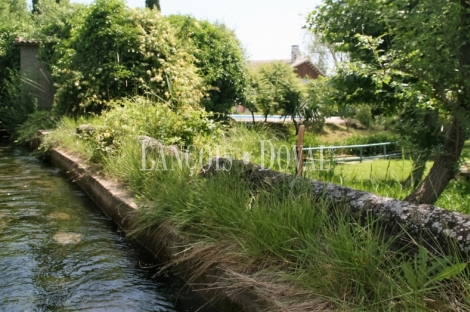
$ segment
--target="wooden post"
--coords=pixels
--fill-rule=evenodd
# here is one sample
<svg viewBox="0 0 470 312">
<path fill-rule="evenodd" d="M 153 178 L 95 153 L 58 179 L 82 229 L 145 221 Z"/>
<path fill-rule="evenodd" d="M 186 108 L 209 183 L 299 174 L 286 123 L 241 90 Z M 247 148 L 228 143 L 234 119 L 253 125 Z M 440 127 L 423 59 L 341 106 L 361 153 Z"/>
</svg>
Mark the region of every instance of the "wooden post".
<svg viewBox="0 0 470 312">
<path fill-rule="evenodd" d="M 303 147 L 304 139 L 305 127 L 304 125 L 300 125 L 296 144 L 297 164 L 296 162 L 297 167 L 296 168 L 296 174 L 298 177 L 302 177 L 303 169 Z"/>
</svg>

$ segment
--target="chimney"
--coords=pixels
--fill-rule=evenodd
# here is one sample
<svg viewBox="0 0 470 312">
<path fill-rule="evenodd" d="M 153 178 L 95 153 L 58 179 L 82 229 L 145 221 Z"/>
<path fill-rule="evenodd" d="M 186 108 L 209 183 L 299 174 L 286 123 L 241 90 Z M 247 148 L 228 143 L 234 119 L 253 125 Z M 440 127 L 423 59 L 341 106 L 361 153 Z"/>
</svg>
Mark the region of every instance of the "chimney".
<svg viewBox="0 0 470 312">
<path fill-rule="evenodd" d="M 292 45 L 291 52 L 291 63 L 293 63 L 297 61 L 300 57 L 300 53 L 299 46 L 297 45 Z"/>
</svg>

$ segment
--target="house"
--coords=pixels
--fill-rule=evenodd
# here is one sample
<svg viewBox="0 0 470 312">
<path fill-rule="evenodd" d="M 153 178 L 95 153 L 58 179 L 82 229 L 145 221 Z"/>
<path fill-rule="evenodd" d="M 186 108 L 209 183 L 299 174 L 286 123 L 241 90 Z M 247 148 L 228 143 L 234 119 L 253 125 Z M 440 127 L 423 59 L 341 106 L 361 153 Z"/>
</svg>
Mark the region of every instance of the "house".
<svg viewBox="0 0 470 312">
<path fill-rule="evenodd" d="M 316 79 L 320 76 L 325 76 L 325 74 L 315 65 L 311 62 L 309 58 L 302 58 L 300 52 L 298 45 L 293 45 L 291 52 L 291 59 L 289 63 L 293 69 L 294 68 L 298 76 L 302 79 Z"/>
<path fill-rule="evenodd" d="M 298 45 L 292 45 L 291 54 L 291 59 L 287 60 L 278 60 L 288 63 L 294 70 L 301 79 L 305 81 L 312 79 L 316 79 L 320 76 L 325 76 L 325 74 L 315 65 L 311 62 L 309 58 L 305 58 L 301 57 L 300 49 Z M 252 67 L 256 67 L 273 61 L 274 60 L 256 60 L 254 61 L 250 61 L 249 65 Z"/>
</svg>

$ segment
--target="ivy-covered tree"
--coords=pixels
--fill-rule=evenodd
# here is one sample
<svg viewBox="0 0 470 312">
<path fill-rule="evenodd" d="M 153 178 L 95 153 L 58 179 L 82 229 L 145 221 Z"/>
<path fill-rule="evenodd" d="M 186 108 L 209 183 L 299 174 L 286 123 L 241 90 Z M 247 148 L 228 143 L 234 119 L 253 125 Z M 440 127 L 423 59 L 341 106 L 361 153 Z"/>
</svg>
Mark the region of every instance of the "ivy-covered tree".
<svg viewBox="0 0 470 312">
<path fill-rule="evenodd" d="M 8 78 L 9 75 L 8 70 L 19 70 L 20 55 L 18 46 L 14 45 L 14 39 L 17 37 L 25 36 L 32 31 L 30 15 L 27 9 L 27 5 L 25 0 L 19 0 L 17 1 L 1 1 L 0 4 L 0 82 L 0 89 L 4 80 Z"/>
<path fill-rule="evenodd" d="M 207 88 L 207 95 L 202 101 L 203 105 L 207 111 L 224 114 L 228 113 L 231 107 L 244 102 L 244 91 L 247 84 L 245 63 L 242 49 L 240 43 L 233 32 L 224 25 L 217 23 L 213 24 L 207 21 L 199 21 L 190 16 L 176 15 L 169 16 L 170 23 L 177 29 L 177 37 L 188 52 L 195 56 L 196 60 L 195 64 L 198 69 L 198 73 L 203 79 Z"/>
<path fill-rule="evenodd" d="M 161 9 L 160 5 L 159 0 L 146 0 L 145 3 L 147 8 L 152 9 L 158 9 L 156 10 L 161 11 Z"/>
<path fill-rule="evenodd" d="M 401 110 L 405 105 L 414 105 L 418 108 L 438 109 L 449 116 L 450 120 L 441 151 L 437 156 L 429 174 L 406 199 L 418 203 L 434 203 L 458 170 L 458 162 L 465 140 L 468 136 L 467 129 L 470 112 L 470 45 L 470 3 L 466 0 L 455 1 L 433 0 L 412 1 L 404 0 L 388 1 L 350 0 L 326 0 L 310 17 L 311 29 L 321 34 L 325 41 L 336 46 L 341 51 L 349 53 L 352 62 L 350 67 L 344 69 L 338 80 L 346 88 L 342 90 L 351 99 L 366 101 L 372 99 L 381 99 L 384 108 Z"/>
<path fill-rule="evenodd" d="M 60 42 L 55 51 L 59 56 L 53 66 L 53 72 L 57 85 L 56 100 L 57 108 L 62 112 L 98 112 L 107 108 L 111 100 L 124 97 L 145 94 L 176 109 L 184 105 L 198 107 L 202 96 L 200 80 L 196 73 L 196 69 L 192 64 L 193 58 L 178 46 L 172 27 L 157 10 L 128 9 L 122 0 L 98 0 L 90 8 L 82 24 L 73 27 L 71 39 Z"/>
</svg>

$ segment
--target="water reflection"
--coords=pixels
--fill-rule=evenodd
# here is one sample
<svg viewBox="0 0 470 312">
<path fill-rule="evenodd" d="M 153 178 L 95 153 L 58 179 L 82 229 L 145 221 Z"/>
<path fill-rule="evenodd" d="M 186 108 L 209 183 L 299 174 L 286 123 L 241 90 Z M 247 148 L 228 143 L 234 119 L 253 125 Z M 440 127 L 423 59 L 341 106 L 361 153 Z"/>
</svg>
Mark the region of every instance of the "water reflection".
<svg viewBox="0 0 470 312">
<path fill-rule="evenodd" d="M 128 241 L 121 239 L 114 226 L 106 216 L 98 212 L 96 205 L 74 185 L 68 182 L 58 170 L 28 156 L 28 151 L 8 145 L 0 145 L 0 310 L 5 311 L 193 311 L 203 303 L 193 298 L 189 299 L 182 297 L 180 282 L 163 277 L 151 280 L 153 273 L 139 267 L 139 261 L 148 263 L 152 261 L 149 254 Z"/>
</svg>

